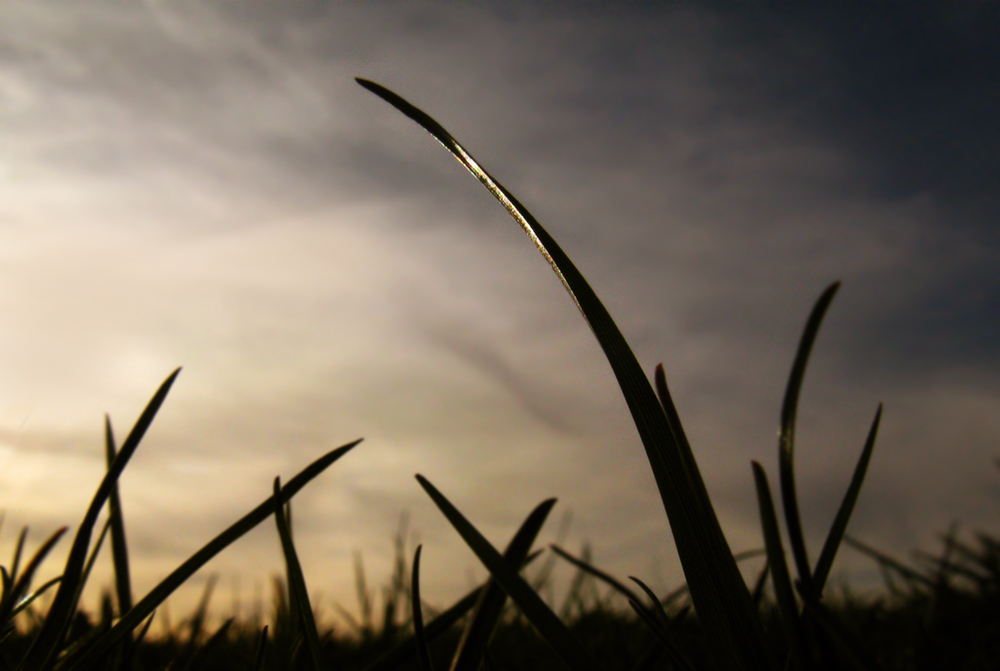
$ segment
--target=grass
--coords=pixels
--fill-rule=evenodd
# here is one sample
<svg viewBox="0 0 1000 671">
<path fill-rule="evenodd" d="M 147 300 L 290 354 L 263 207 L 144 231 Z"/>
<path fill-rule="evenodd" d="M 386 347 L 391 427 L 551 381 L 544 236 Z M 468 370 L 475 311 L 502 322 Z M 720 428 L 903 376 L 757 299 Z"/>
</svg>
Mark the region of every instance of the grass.
<svg viewBox="0 0 1000 671">
<path fill-rule="evenodd" d="M 22 567 L 23 531 L 9 566 L 3 568 L 0 602 L 0 669 L 35 671 L 178 669 L 418 669 L 464 671 L 566 667 L 576 670 L 619 669 L 748 670 L 1000 668 L 1000 542 L 981 534 L 972 545 L 948 534 L 942 556 L 919 555 L 917 565 L 907 565 L 845 535 L 875 446 L 882 410 L 880 405 L 837 514 L 815 564 L 805 544 L 794 474 L 795 428 L 800 390 L 815 337 L 840 284 L 831 284 L 821 294 L 806 323 L 790 373 L 781 413 L 777 473 L 784 521 L 779 520 L 765 467 L 753 462 L 766 563 L 757 580 L 747 586 L 721 528 L 660 366 L 649 380 L 607 310 L 569 258 L 525 207 L 434 119 L 385 87 L 359 78 L 358 83 L 422 126 L 483 184 L 520 225 L 551 266 L 597 338 L 618 381 L 646 453 L 676 546 L 687 583 L 666 596 L 657 595 L 635 576 L 628 583 L 557 547 L 551 550 L 577 572 L 561 613 L 539 595 L 539 581 L 528 578 L 523 568 L 538 555 L 530 551 L 555 501 L 547 500 L 534 507 L 503 552 L 492 546 L 444 493 L 418 474 L 418 482 L 492 576 L 486 583 L 438 615 L 427 614 L 420 593 L 420 548 L 416 549 L 407 578 L 402 542 L 397 543 L 397 571 L 390 583 L 382 623 L 376 628 L 361 572 L 357 575 L 363 617 L 355 632 L 340 633 L 318 626 L 295 547 L 290 502 L 298 490 L 360 443 L 356 440 L 320 457 L 283 486 L 276 478 L 272 495 L 198 551 L 137 602 L 132 596 L 124 514 L 116 483 L 167 396 L 179 369 L 164 380 L 119 449 L 106 419 L 107 471 L 79 525 L 60 578 L 34 588 L 33 574 L 67 530 L 56 531 Z M 198 569 L 255 526 L 273 516 L 285 560 L 285 577 L 275 583 L 272 619 L 266 626 L 229 619 L 213 632 L 204 631 L 212 581 L 201 604 L 182 626 L 157 639 L 147 633 L 156 608 Z M 886 594 L 863 600 L 846 591 L 831 597 L 826 582 L 844 540 L 876 561 L 886 575 Z M 115 598 L 107 591 L 98 615 L 80 611 L 79 598 L 105 538 L 110 536 Z M 620 595 L 632 610 L 613 607 L 612 595 Z M 106 507 L 109 521 L 98 531 L 97 518 Z M 44 612 L 36 606 L 42 595 L 52 598 Z"/>
</svg>

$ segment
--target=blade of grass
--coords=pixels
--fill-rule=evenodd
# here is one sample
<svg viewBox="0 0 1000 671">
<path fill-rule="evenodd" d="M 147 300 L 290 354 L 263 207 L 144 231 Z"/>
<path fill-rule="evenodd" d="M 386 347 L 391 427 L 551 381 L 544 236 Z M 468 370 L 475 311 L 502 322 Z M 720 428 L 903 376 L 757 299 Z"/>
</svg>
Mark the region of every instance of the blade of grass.
<svg viewBox="0 0 1000 671">
<path fill-rule="evenodd" d="M 878 671 L 881 667 L 866 649 L 864 643 L 859 636 L 847 628 L 820 603 L 811 603 L 807 602 L 803 605 L 807 611 L 829 636 L 846 661 L 857 671 Z"/>
<path fill-rule="evenodd" d="M 614 321 L 582 275 L 549 234 L 514 196 L 488 174 L 456 140 L 435 120 L 396 94 L 373 82 L 358 78 L 359 85 L 374 93 L 423 127 L 484 185 L 519 224 L 553 268 L 593 331 L 606 355 L 620 386 L 647 454 L 673 532 L 681 562 L 703 625 L 712 643 L 712 650 L 721 665 L 729 669 L 770 669 L 764 641 L 763 627 L 704 488 L 696 485 L 692 469 L 696 470 L 693 460 L 684 455 L 671 426 L 638 362 Z"/>
<path fill-rule="evenodd" d="M 12 560 L 10 572 L 8 577 L 4 582 L 4 597 L 6 597 L 9 589 L 13 587 L 17 580 L 24 546 L 28 532 L 28 528 L 26 525 L 19 534 Z"/>
<path fill-rule="evenodd" d="M 123 515 L 120 499 L 118 483 L 114 482 L 108 501 L 111 524 L 111 543 L 119 617 L 130 610 L 132 606 L 132 597 L 128 555 Z M 110 470 L 116 456 L 117 450 L 110 418 L 105 414 L 105 442 L 107 465 Z"/>
<path fill-rule="evenodd" d="M 80 599 L 87 582 L 88 581 L 97 557 L 101 549 L 110 527 L 110 519 L 102 527 L 102 529 L 88 557 L 80 578 L 76 593 L 73 600 L 71 612 L 75 614 L 78 609 Z"/>
<path fill-rule="evenodd" d="M 155 587 L 127 613 L 119 621 L 72 669 L 89 669 L 127 633 L 133 629 L 175 590 L 200 568 L 220 552 L 273 514 L 277 506 L 275 499 L 271 496 L 212 540 L 175 570 Z M 282 488 L 282 500 L 289 500 L 309 482 L 362 441 L 359 439 L 328 453 L 305 468 Z"/>
<path fill-rule="evenodd" d="M 219 646 L 226 637 L 235 620 L 229 617 L 223 624 L 203 645 L 199 647 L 188 663 L 184 666 L 182 671 L 194 671 L 202 666 L 211 653 Z"/>
<path fill-rule="evenodd" d="M 0 617 L 0 625 L 4 625 L 20 611 L 19 602 L 28 590 L 35 573 L 41 564 L 69 527 L 62 527 L 52 534 L 39 548 L 32 557 L 4 600 Z M 36 596 L 42 591 L 38 589 Z"/>
<path fill-rule="evenodd" d="M 597 668 L 596 664 L 577 639 L 521 577 L 518 573 L 450 502 L 428 481 L 418 474 L 417 480 L 449 521 L 521 610 L 559 657 L 572 669 L 583 671 Z"/>
<path fill-rule="evenodd" d="M 662 622 L 658 622 L 653 614 L 638 602 L 630 599 L 629 604 L 649 628 L 659 639 L 672 663 L 672 667 L 686 671 L 695 671 L 695 667 L 690 663 L 680 650 Z"/>
<path fill-rule="evenodd" d="M 881 565 L 898 573 L 911 582 L 916 582 L 928 587 L 934 588 L 934 581 L 924 575 L 893 558 L 852 537 L 845 534 L 844 540 L 851 546 L 863 553 L 874 559 Z"/>
<path fill-rule="evenodd" d="M 872 454 L 882 414 L 882 405 L 880 403 L 869 432 L 861 455 L 857 464 L 850 484 L 829 532 L 814 572 L 814 581 L 817 597 L 821 597 L 827 579 L 837 552 L 842 541 L 861 488 Z"/>
<path fill-rule="evenodd" d="M 294 594 L 298 610 L 298 618 L 316 671 L 322 671 L 324 666 L 318 633 L 304 577 L 289 527 L 284 498 L 281 487 L 280 478 L 276 477 L 274 483 L 275 518 L 286 564 L 287 576 L 290 592 Z"/>
<path fill-rule="evenodd" d="M 52 667 L 58 649 L 72 618 L 74 604 L 92 532 L 98 516 L 113 487 L 140 443 L 180 372 L 179 367 L 167 377 L 144 409 L 111 466 L 102 480 L 79 527 L 62 574 L 63 579 L 59 586 L 48 614 L 22 665 L 23 669 L 48 671 Z"/>
<path fill-rule="evenodd" d="M 781 421 L 779 437 L 779 470 L 782 499 L 789 541 L 799 577 L 799 585 L 806 600 L 817 601 L 819 596 L 813 581 L 802 528 L 794 477 L 794 444 L 797 409 L 806 367 L 814 343 L 824 316 L 840 285 L 837 281 L 826 288 L 813 307 L 801 337 L 787 385 L 781 413 Z"/>
<path fill-rule="evenodd" d="M 479 668 L 488 645 L 502 614 L 508 595 L 495 580 L 489 579 L 475 607 L 461 638 L 451 666 L 451 671 L 475 671 Z M 556 499 L 549 499 L 536 506 L 520 527 L 504 553 L 504 559 L 513 566 L 519 566 L 523 563 L 551 510 L 556 503 Z"/>
<path fill-rule="evenodd" d="M 803 669 L 804 641 L 799 619 L 798 607 L 795 598 L 791 580 L 785 558 L 777 519 L 765 471 L 755 460 L 752 465 L 756 486 L 762 526 L 769 564 L 782 624 L 791 653 L 793 668 Z"/>
<path fill-rule="evenodd" d="M 16 606 L 11 612 L 10 619 L 14 618 L 38 598 L 43 595 L 46 591 L 61 581 L 61 577 L 56 577 L 51 579 L 42 585 L 30 595 L 22 600 Z"/>
<path fill-rule="evenodd" d="M 411 581 L 412 599 L 412 615 L 414 631 L 418 655 L 418 663 L 422 671 L 434 671 L 431 663 L 427 638 L 424 628 L 419 583 L 419 568 L 422 546 L 418 544 L 414 555 Z"/>
<path fill-rule="evenodd" d="M 630 589 L 625 585 L 610 575 L 598 569 L 590 564 L 575 557 L 556 545 L 550 545 L 550 547 L 556 554 L 580 569 L 585 571 L 603 581 L 628 599 L 640 603 L 641 599 Z"/>
<path fill-rule="evenodd" d="M 264 663 L 268 634 L 268 626 L 266 624 L 261 632 L 256 649 L 253 671 L 262 671 L 264 667 Z"/>
</svg>

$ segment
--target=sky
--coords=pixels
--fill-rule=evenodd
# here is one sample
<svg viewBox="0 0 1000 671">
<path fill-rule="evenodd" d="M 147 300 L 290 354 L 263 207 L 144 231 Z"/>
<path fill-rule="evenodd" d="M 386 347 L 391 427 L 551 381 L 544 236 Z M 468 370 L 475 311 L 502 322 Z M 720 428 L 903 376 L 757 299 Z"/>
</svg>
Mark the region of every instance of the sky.
<svg viewBox="0 0 1000 671">
<path fill-rule="evenodd" d="M 760 460 L 776 484 L 779 407 L 799 335 L 813 302 L 831 281 L 843 282 L 816 343 L 800 405 L 796 466 L 807 541 L 818 554 L 879 402 L 886 409 L 871 468 L 848 533 L 902 558 L 937 549 L 944 530 L 1000 532 L 1000 348 L 1000 20 L 988 5 L 767 8 L 637 4 L 199 3 L 148 1 L 140 3 L 0 3 L 0 505 L 6 511 L 0 553 L 6 557 L 21 526 L 30 525 L 30 548 L 61 525 L 76 526 L 103 473 L 103 413 L 122 438 L 160 382 L 178 365 L 184 370 L 120 483 L 136 590 L 140 595 L 201 546 L 316 457 L 359 437 L 365 441 L 306 488 L 294 502 L 296 541 L 309 585 L 324 610 L 356 610 L 354 561 L 360 552 L 370 588 L 385 585 L 393 558 L 392 538 L 406 518 L 407 553 L 423 542 L 422 583 L 425 600 L 444 607 L 486 574 L 412 477 L 424 475 L 501 547 L 536 503 L 560 499 L 539 544 L 592 545 L 594 563 L 620 577 L 635 575 L 664 591 L 684 580 L 649 466 L 606 360 L 561 284 L 515 222 L 428 134 L 352 81 L 357 75 L 386 85 L 435 117 L 545 225 L 589 279 L 650 374 L 661 361 L 725 532 L 735 552 L 762 546 L 750 461 Z M 170 602 L 177 621 L 210 575 L 217 575 L 216 608 L 246 610 L 282 565 L 277 533 L 269 521 L 211 562 Z M 873 562 L 845 548 L 834 566 L 834 580 L 876 585 Z M 95 586 L 110 585 L 107 556 L 96 569 Z M 46 567 L 55 576 L 64 553 Z"/>
</svg>

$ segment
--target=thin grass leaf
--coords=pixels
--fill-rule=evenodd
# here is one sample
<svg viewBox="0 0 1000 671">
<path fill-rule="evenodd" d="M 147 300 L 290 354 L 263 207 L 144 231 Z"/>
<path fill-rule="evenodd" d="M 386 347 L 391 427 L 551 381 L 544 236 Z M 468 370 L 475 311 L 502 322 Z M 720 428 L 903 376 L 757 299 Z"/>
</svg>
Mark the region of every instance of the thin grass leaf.
<svg viewBox="0 0 1000 671">
<path fill-rule="evenodd" d="M 264 667 L 265 654 L 267 645 L 268 633 L 268 627 L 266 624 L 262 630 L 257 643 L 255 655 L 255 660 L 251 671 L 262 671 Z"/>
<path fill-rule="evenodd" d="M 773 584 L 783 627 L 791 653 L 792 663 L 796 669 L 803 669 L 805 644 L 799 618 L 798 608 L 786 562 L 777 519 L 766 475 L 763 468 L 755 460 L 752 464 L 757 492 L 762 527 Z"/>
<path fill-rule="evenodd" d="M 779 469 L 782 499 L 790 545 L 798 572 L 800 588 L 806 600 L 817 601 L 819 594 L 814 584 L 806 548 L 797 499 L 794 475 L 794 444 L 797 409 L 806 367 L 817 334 L 824 316 L 840 285 L 836 282 L 826 288 L 813 307 L 801 337 L 787 385 L 781 413 L 781 421 L 779 437 Z"/>
<path fill-rule="evenodd" d="M 130 610 L 132 606 L 132 596 L 128 554 L 122 508 L 120 500 L 118 483 L 114 482 L 108 501 L 111 524 L 111 543 L 117 600 L 119 617 Z M 107 465 L 109 469 L 113 463 L 117 452 L 110 416 L 105 415 L 105 442 Z"/>
<path fill-rule="evenodd" d="M 198 604 L 190 619 L 190 629 L 187 641 L 185 645 L 185 650 L 178 654 L 179 657 L 192 657 L 196 652 L 198 648 L 198 641 L 201 636 L 207 616 L 210 602 L 217 580 L 217 575 L 210 575 L 206 581 Z"/>
<path fill-rule="evenodd" d="M 658 616 L 663 623 L 669 623 L 670 619 L 663 606 L 660 600 L 652 590 L 642 581 L 638 578 L 633 576 L 629 576 L 629 579 L 636 583 L 640 587 L 650 600 Z"/>
<path fill-rule="evenodd" d="M 80 599 L 91 573 L 97 557 L 101 549 L 110 527 L 110 520 L 107 520 L 103 526 L 101 531 L 91 551 L 80 577 L 71 612 L 75 613 L 78 609 Z"/>
<path fill-rule="evenodd" d="M 432 641 L 450 629 L 475 606 L 486 585 L 470 592 L 445 611 L 429 622 L 425 627 L 425 633 L 428 641 Z M 390 650 L 365 669 L 365 671 L 387 671 L 397 668 L 411 658 L 416 652 L 416 641 L 414 637 L 409 637 Z M 522 565 L 522 568 L 530 564 L 541 554 L 540 550 L 529 555 Z"/>
<path fill-rule="evenodd" d="M 829 532 L 816 566 L 813 578 L 817 597 L 821 597 L 837 552 L 846 532 L 848 524 L 863 483 L 874 447 L 882 413 L 882 404 L 879 405 L 848 489 Z"/>
<path fill-rule="evenodd" d="M 318 633 L 304 577 L 294 544 L 286 515 L 285 501 L 280 482 L 280 478 L 276 477 L 274 481 L 274 499 L 276 503 L 274 514 L 285 560 L 290 593 L 294 595 L 298 611 L 297 615 L 316 671 L 321 671 L 324 667 Z"/>
<path fill-rule="evenodd" d="M 900 562 L 888 555 L 879 551 L 864 543 L 850 536 L 845 534 L 844 540 L 849 545 L 861 552 L 876 560 L 882 566 L 896 572 L 911 582 L 916 582 L 928 587 L 934 588 L 934 581 L 926 576 Z"/>
<path fill-rule="evenodd" d="M 22 556 L 24 544 L 28 533 L 28 528 L 26 525 L 19 534 L 12 560 L 9 576 L 4 581 L 4 597 L 17 580 L 18 577 L 19 567 Z"/>
<path fill-rule="evenodd" d="M 4 625 L 12 619 L 21 609 L 18 603 L 29 588 L 35 573 L 41 564 L 69 527 L 62 527 L 52 534 L 39 548 L 32 557 L 4 600 L 0 612 L 0 625 Z M 40 589 L 34 595 L 38 595 L 44 590 Z M 52 585 L 46 584 L 45 589 Z"/>
<path fill-rule="evenodd" d="M 419 582 L 419 569 L 422 546 L 418 544 L 414 555 L 411 581 L 412 599 L 412 618 L 417 649 L 419 666 L 422 671 L 434 671 L 431 663 L 427 637 L 424 629 Z"/>
<path fill-rule="evenodd" d="M 763 629 L 704 487 L 697 484 L 700 479 L 692 458 L 685 454 L 675 435 L 680 428 L 671 426 L 638 362 L 618 328 L 583 276 L 549 234 L 514 196 L 488 174 L 440 124 L 396 94 L 375 83 L 358 78 L 359 85 L 376 94 L 427 130 L 483 184 L 520 225 L 552 267 L 592 329 L 606 355 L 620 386 L 647 454 L 673 532 L 681 562 L 714 654 L 721 665 L 729 669 L 766 669 L 770 667 L 765 647 Z"/>
<path fill-rule="evenodd" d="M 658 622 L 655 616 L 647 609 L 638 602 L 630 599 L 628 603 L 650 629 L 658 638 L 671 660 L 674 667 L 685 671 L 695 671 L 695 667 L 690 663 L 677 646 L 675 641 L 667 630 L 664 622 Z"/>
<path fill-rule="evenodd" d="M 507 594 L 496 580 L 489 579 L 475 607 L 461 638 L 451 666 L 451 671 L 475 671 L 479 668 L 488 645 L 502 614 L 507 598 Z M 512 566 L 522 565 L 556 501 L 555 499 L 548 499 L 537 506 L 524 521 L 505 550 L 504 559 Z"/>
<path fill-rule="evenodd" d="M 273 514 L 277 506 L 275 499 L 271 496 L 212 540 L 175 570 L 155 587 L 127 613 L 118 622 L 94 647 L 87 655 L 71 668 L 89 669 L 124 636 L 146 618 L 178 587 L 216 555 Z M 287 483 L 282 490 L 282 500 L 289 500 L 309 482 L 362 441 L 359 439 L 326 454 L 309 465 Z"/>
<path fill-rule="evenodd" d="M 46 591 L 61 581 L 61 577 L 55 577 L 46 582 L 30 595 L 22 600 L 11 612 L 10 619 L 14 618 L 33 603 L 36 599 L 43 595 Z"/>
<path fill-rule="evenodd" d="M 628 599 L 633 601 L 640 602 L 640 597 L 625 585 L 613 577 L 588 563 L 575 557 L 553 543 L 550 547 L 556 554 L 575 566 L 580 569 L 587 572 L 603 581 Z"/>
<path fill-rule="evenodd" d="M 418 474 L 417 480 L 456 530 L 520 609 L 558 656 L 573 670 L 597 670 L 596 664 L 577 639 L 521 577 L 518 573 L 474 527 L 430 482 Z"/>
<path fill-rule="evenodd" d="M 766 561 L 755 582 L 755 585 L 752 591 L 752 598 L 755 605 L 759 608 L 761 602 L 763 598 L 767 580 L 770 570 L 770 564 Z"/>
<path fill-rule="evenodd" d="M 46 618 L 22 665 L 23 669 L 47 671 L 52 668 L 59 646 L 70 623 L 91 536 L 99 513 L 110 493 L 152 422 L 180 371 L 179 367 L 166 378 L 143 411 L 115 459 L 102 480 L 79 527 L 62 574 L 63 578 Z"/>
</svg>

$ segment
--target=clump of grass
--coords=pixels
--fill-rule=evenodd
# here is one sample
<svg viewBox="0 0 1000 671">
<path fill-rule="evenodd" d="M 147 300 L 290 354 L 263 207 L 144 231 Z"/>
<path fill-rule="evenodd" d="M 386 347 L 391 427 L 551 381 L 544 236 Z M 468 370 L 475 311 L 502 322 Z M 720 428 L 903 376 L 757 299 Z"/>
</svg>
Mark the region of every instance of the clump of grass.
<svg viewBox="0 0 1000 671">
<path fill-rule="evenodd" d="M 847 542 L 875 559 L 885 571 L 890 598 L 865 602 L 846 593 L 831 600 L 825 588 L 870 463 L 882 411 L 880 405 L 843 500 L 815 564 L 805 544 L 794 475 L 795 422 L 806 365 L 822 321 L 840 284 L 834 283 L 821 294 L 806 323 L 788 381 L 781 414 L 778 454 L 779 486 L 795 578 L 786 558 L 783 535 L 764 467 L 752 463 L 765 549 L 733 555 L 722 531 L 659 365 L 649 381 L 610 315 L 566 254 L 520 202 L 498 182 L 435 120 L 386 88 L 360 78 L 358 82 L 424 127 L 478 179 L 522 227 L 557 274 L 597 338 L 620 385 L 650 463 L 687 582 L 663 597 L 636 577 L 623 581 L 594 566 L 586 551 L 579 558 L 556 546 L 553 551 L 577 570 L 560 616 L 521 572 L 539 554 L 531 549 L 555 502 L 552 498 L 535 506 L 501 554 L 429 480 L 416 475 L 421 486 L 491 573 L 486 583 L 434 616 L 420 594 L 420 547 L 406 572 L 402 540 L 397 540 L 397 566 L 386 593 L 384 618 L 377 627 L 360 563 L 356 576 L 363 613 L 352 638 L 319 626 L 295 548 L 290 501 L 301 488 L 359 443 L 354 441 L 319 458 L 283 486 L 275 478 L 272 495 L 198 551 L 137 602 L 132 593 L 124 515 L 116 484 L 164 401 L 180 369 L 173 372 L 158 389 L 119 449 L 106 417 L 107 470 L 77 530 L 61 576 L 33 589 L 32 577 L 67 529 L 56 531 L 21 567 L 27 530 L 21 531 L 10 566 L 0 569 L 0 670 L 36 671 L 250 669 L 396 669 L 468 671 L 515 668 L 627 669 L 746 670 L 982 668 L 1000 658 L 1000 542 L 983 534 L 971 545 L 948 534 L 942 556 L 918 555 L 919 567 L 908 566 L 855 539 Z M 273 620 L 267 626 L 230 619 L 210 633 L 205 626 L 214 581 L 208 581 L 200 604 L 183 626 L 154 641 L 148 634 L 155 608 L 210 559 L 272 515 L 285 560 L 285 578 L 275 580 Z M 115 592 L 105 591 L 98 616 L 82 613 L 78 603 L 102 544 L 110 536 Z M 744 582 L 736 562 L 764 553 L 767 561 L 751 587 Z M 633 610 L 625 613 L 610 606 L 609 594 L 621 595 Z M 46 594 L 52 602 L 43 615 L 33 607 Z M 96 522 L 106 505 L 109 521 L 98 531 Z M 596 589 L 597 581 L 608 585 L 604 597 Z M 18 617 L 29 622 L 21 630 L 13 625 Z"/>
</svg>

